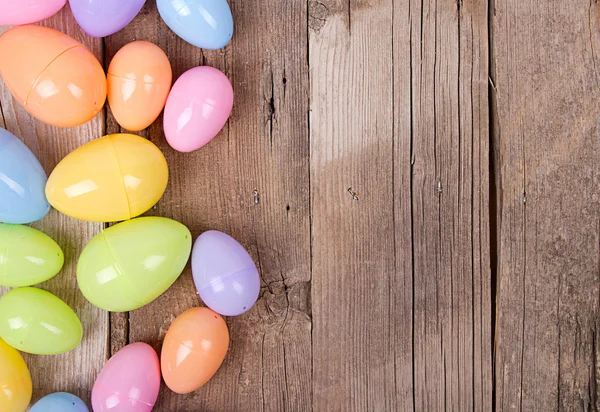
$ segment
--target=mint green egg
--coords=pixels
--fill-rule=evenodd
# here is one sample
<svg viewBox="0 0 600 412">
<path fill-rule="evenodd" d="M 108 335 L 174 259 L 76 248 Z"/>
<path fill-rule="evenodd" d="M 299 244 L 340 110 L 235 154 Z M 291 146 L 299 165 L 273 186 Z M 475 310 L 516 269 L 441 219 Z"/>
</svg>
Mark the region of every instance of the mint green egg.
<svg viewBox="0 0 600 412">
<path fill-rule="evenodd" d="M 0 299 L 0 337 L 8 344 L 18 350 L 29 353 L 40 355 L 51 355 L 65 353 L 79 345 L 83 335 L 83 330 L 81 322 L 73 310 L 63 301 L 49 292 L 37 288 L 28 287 L 14 289 L 3 295 Z"/>
<path fill-rule="evenodd" d="M 0 286 L 18 287 L 29 286 L 44 282 L 53 277 L 62 269 L 64 262 L 64 256 L 63 252 L 57 243 L 47 235 L 29 226 L 5 224 L 0 224 Z"/>
<path fill-rule="evenodd" d="M 192 240 L 190 231 L 180 223 L 166 218 L 156 217 L 143 217 L 120 223 L 107 229 L 93 238 L 83 250 L 77 265 L 77 279 L 80 290 L 91 303 L 102 309 L 115 312 L 122 312 L 134 310 L 151 302 L 162 294 L 174 283 L 185 268 L 191 252 Z"/>
</svg>

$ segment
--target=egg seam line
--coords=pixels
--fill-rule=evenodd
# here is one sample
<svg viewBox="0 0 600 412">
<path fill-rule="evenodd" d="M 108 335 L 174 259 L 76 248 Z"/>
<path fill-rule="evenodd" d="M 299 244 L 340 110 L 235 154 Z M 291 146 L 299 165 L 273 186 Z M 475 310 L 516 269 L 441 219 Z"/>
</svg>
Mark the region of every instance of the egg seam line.
<svg viewBox="0 0 600 412">
<path fill-rule="evenodd" d="M 0 285 L 6 286 L 10 286 L 8 285 L 4 285 L 5 279 L 4 280 L 5 272 L 5 267 L 6 263 L 5 263 L 7 258 L 8 246 L 5 246 L 3 252 L 2 256 L 2 261 L 0 265 Z"/>
<path fill-rule="evenodd" d="M 40 79 L 46 70 L 58 59 L 63 55 L 68 52 L 78 47 L 85 47 L 81 44 L 78 44 L 68 48 L 62 52 L 48 63 L 40 73 L 28 91 L 24 104 L 25 108 L 26 107 L 29 99 L 32 92 L 36 87 Z"/>
<path fill-rule="evenodd" d="M 116 79 L 125 80 L 131 81 L 139 84 L 143 84 L 154 85 L 163 86 L 163 84 L 161 83 L 149 82 L 131 79 L 129 78 L 115 75 L 108 72 L 107 75 Z"/>
<path fill-rule="evenodd" d="M 120 181 L 122 185 L 127 201 L 127 206 L 129 213 L 129 219 L 133 218 L 130 199 L 127 191 L 127 187 L 123 179 L 123 170 L 120 163 L 116 148 L 115 147 L 113 139 L 111 134 L 108 138 L 110 142 L 111 146 L 117 165 L 118 166 L 121 178 Z M 111 253 L 112 255 L 112 250 Z"/>
<path fill-rule="evenodd" d="M 179 12 L 185 8 L 186 7 L 190 7 L 190 5 L 186 2 L 181 2 L 183 3 L 181 7 L 175 11 L 175 13 L 178 17 L 179 16 Z M 177 20 L 179 20 L 178 18 Z"/>
<path fill-rule="evenodd" d="M 249 266 L 245 268 L 240 270 L 235 271 L 231 271 L 225 275 L 221 275 L 220 278 L 227 278 L 231 276 L 233 276 L 245 271 L 255 269 L 257 270 L 256 265 L 255 267 Z M 206 286 L 202 288 L 203 290 L 208 286 L 211 286 L 216 284 L 219 283 L 219 280 L 213 280 L 208 282 L 207 286 Z"/>
<path fill-rule="evenodd" d="M 113 249 L 105 234 L 106 230 L 100 233 L 104 240 L 114 264 L 118 269 L 120 277 L 124 278 L 125 282 L 127 282 L 131 290 L 136 290 L 133 285 L 123 271 L 119 261 L 117 260 L 116 256 L 113 251 Z M 135 300 L 137 305 L 139 301 L 136 295 Z M 136 307 L 139 308 L 145 305 L 143 304 Z M 108 230 L 111 228 L 107 229 Z"/>
</svg>

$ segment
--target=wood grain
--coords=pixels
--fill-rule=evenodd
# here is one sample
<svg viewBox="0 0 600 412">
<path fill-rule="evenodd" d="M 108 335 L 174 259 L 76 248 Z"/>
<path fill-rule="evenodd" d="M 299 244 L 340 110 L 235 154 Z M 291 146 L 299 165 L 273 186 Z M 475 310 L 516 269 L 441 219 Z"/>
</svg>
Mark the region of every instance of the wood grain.
<svg viewBox="0 0 600 412">
<path fill-rule="evenodd" d="M 309 218 L 308 145 L 308 92 L 306 30 L 306 6 L 300 2 L 251 2 L 232 3 L 236 31 L 231 43 L 224 51 L 204 52 L 186 43 L 171 32 L 159 18 L 154 2 L 147 3 L 142 12 L 127 28 L 105 40 L 107 64 L 120 47 L 133 40 L 147 40 L 155 42 L 169 55 L 174 71 L 174 79 L 191 67 L 207 64 L 224 71 L 232 81 L 235 93 L 234 110 L 229 124 L 208 146 L 191 154 L 177 153 L 165 143 L 161 119 L 141 134 L 158 145 L 164 152 L 170 167 L 170 184 L 164 197 L 152 213 L 181 221 L 189 227 L 195 237 L 207 229 L 222 230 L 234 236 L 251 252 L 261 271 L 263 286 L 259 302 L 248 314 L 228 320 L 232 344 L 224 364 L 214 378 L 203 388 L 189 395 L 179 397 L 163 387 L 156 409 L 162 411 L 198 411 L 250 410 L 254 411 L 311 410 L 310 222 Z M 121 315 L 113 315 L 113 334 L 119 341 L 114 350 L 127 342 L 144 341 L 160 350 L 162 339 L 174 317 L 186 309 L 200 304 L 188 268 L 174 286 L 154 303 L 129 314 L 129 322 Z M 109 133 L 120 129 L 109 115 L 107 126 Z"/>
<path fill-rule="evenodd" d="M 108 317 L 106 313 L 92 306 L 81 294 L 76 286 L 75 269 L 77 259 L 85 244 L 103 228 L 102 224 L 77 221 L 52 210 L 43 220 L 32 225 L 55 239 L 65 252 L 65 266 L 58 276 L 44 283 L 40 287 L 53 293 L 72 307 L 81 319 L 84 327 L 84 337 L 81 345 L 69 353 L 58 356 L 44 356 L 24 355 L 31 373 L 34 387 L 33 402 L 51 392 L 66 391 L 77 395 L 89 404 L 91 389 L 96 377 L 108 356 Z M 104 126 L 104 117 L 101 113 L 92 121 L 76 128 L 62 129 L 52 127 L 32 118 L 12 97 L 2 81 L 0 81 L 0 101 L 6 128 L 14 134 L 22 139 L 38 158 L 48 174 L 61 159 L 74 149 L 95 138 L 102 137 Z M 76 23 L 67 7 L 43 24 L 69 34 L 85 45 L 102 61 L 103 55 L 102 44 L 100 40 L 90 38 L 84 34 Z M 3 288 L 0 292 L 4 292 L 8 289 Z"/>
<path fill-rule="evenodd" d="M 395 361 L 396 323 L 402 314 L 393 313 L 392 280 L 395 276 L 393 164 L 393 96 L 392 1 L 372 2 L 321 1 L 311 3 L 310 50 L 311 107 L 310 114 L 312 231 L 313 235 L 313 345 L 314 357 L 313 370 L 314 410 L 333 411 L 394 410 L 396 365 Z M 399 340 L 410 340 L 410 334 L 404 334 Z"/>
<path fill-rule="evenodd" d="M 598 4 L 587 0 L 542 2 L 497 0 L 492 8 L 494 97 L 497 117 L 494 138 L 495 149 L 498 153 L 496 171 L 497 176 L 500 238 L 499 257 L 498 316 L 496 351 L 496 402 L 498 411 L 560 410 L 597 411 L 599 407 L 598 394 L 598 329 L 600 214 L 598 191 L 599 180 L 600 102 L 597 97 L 600 83 L 598 52 L 600 48 Z"/>
<path fill-rule="evenodd" d="M 491 340 L 491 294 L 489 248 L 488 123 L 488 40 L 486 4 L 477 1 L 447 2 L 411 2 L 412 130 L 412 196 L 414 279 L 414 364 L 415 410 L 491 410 L 492 397 Z M 395 165 L 408 161 L 408 156 L 402 153 L 402 160 Z"/>
<path fill-rule="evenodd" d="M 314 410 L 490 410 L 492 402 L 490 253 L 489 249 L 487 47 L 487 4 L 475 1 L 453 2 L 383 1 L 314 1 L 310 3 L 311 160 L 313 256 L 314 369 Z"/>
</svg>

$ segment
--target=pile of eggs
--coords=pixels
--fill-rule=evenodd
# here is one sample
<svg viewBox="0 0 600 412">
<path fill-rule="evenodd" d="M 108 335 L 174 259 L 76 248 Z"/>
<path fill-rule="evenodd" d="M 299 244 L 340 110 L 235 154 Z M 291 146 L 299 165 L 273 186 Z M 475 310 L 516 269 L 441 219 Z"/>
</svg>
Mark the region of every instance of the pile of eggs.
<svg viewBox="0 0 600 412">
<path fill-rule="evenodd" d="M 37 355 L 57 355 L 77 348 L 83 337 L 83 325 L 75 312 L 63 300 L 35 286 L 57 275 L 64 265 L 64 255 L 59 245 L 47 235 L 27 225 L 43 218 L 52 207 L 70 217 L 84 221 L 117 223 L 91 239 L 77 260 L 77 284 L 84 297 L 94 305 L 106 311 L 130 312 L 154 301 L 178 279 L 190 259 L 196 290 L 207 307 L 191 308 L 174 319 L 164 339 L 160 358 L 151 346 L 140 342 L 125 346 L 106 363 L 93 386 L 91 403 L 94 411 L 151 411 L 156 402 L 162 378 L 172 391 L 183 394 L 197 390 L 216 374 L 229 348 L 229 332 L 222 316 L 238 316 L 248 311 L 258 299 L 261 278 L 251 256 L 234 238 L 215 230 L 202 233 L 192 246 L 192 233 L 183 224 L 163 217 L 139 217 L 159 202 L 168 184 L 168 165 L 158 146 L 134 134 L 120 133 L 97 138 L 67 155 L 47 177 L 37 158 L 19 138 L 0 127 L 0 285 L 13 288 L 0 298 L 0 412 L 22 412 L 28 409 L 32 394 L 31 375 L 19 351 Z M 152 124 L 164 110 L 164 132 L 168 144 L 177 151 L 188 152 L 201 148 L 217 135 L 229 118 L 233 104 L 233 89 L 225 74 L 207 65 L 190 69 L 174 82 L 168 56 L 156 45 L 142 41 L 131 42 L 118 51 L 105 74 L 101 64 L 86 47 L 64 33 L 45 27 L 28 25 L 51 16 L 63 7 L 67 0 L 0 0 L 0 25 L 14 26 L 0 36 L 0 75 L 17 102 L 34 117 L 56 127 L 74 127 L 93 119 L 102 109 L 106 100 L 122 129 L 139 132 Z M 220 49 L 230 41 L 233 33 L 233 19 L 226 0 L 157 0 L 158 11 L 167 25 L 186 42 L 207 49 Z M 146 0 L 69 0 L 76 22 L 92 37 L 108 36 L 125 27 L 141 10 Z M 41 398 L 30 411 L 88 412 L 86 404 L 74 395 L 60 392 Z"/>
</svg>

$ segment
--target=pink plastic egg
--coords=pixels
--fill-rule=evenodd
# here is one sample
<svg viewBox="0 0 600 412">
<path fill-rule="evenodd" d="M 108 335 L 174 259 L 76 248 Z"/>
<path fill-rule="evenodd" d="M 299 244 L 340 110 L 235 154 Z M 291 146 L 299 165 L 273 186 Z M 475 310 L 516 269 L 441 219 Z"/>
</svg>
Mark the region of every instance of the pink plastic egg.
<svg viewBox="0 0 600 412">
<path fill-rule="evenodd" d="M 220 71 L 214 68 L 206 66 L 200 66 L 187 71 L 176 81 L 168 97 L 164 113 L 164 130 L 166 138 L 171 147 L 180 152 L 190 152 L 201 148 L 217 135 L 226 123 L 230 115 L 233 104 L 233 88 L 228 78 Z"/>
<path fill-rule="evenodd" d="M 67 0 L 0 0 L 0 25 L 15 26 L 33 23 L 41 21 L 50 17 L 59 11 L 65 4 Z"/>
<path fill-rule="evenodd" d="M 153 348 L 144 343 L 134 343 L 124 347 L 107 362 L 97 378 L 92 390 L 92 406 L 94 412 L 150 412 L 153 408 L 159 393 L 161 376 L 159 359 Z"/>
</svg>

